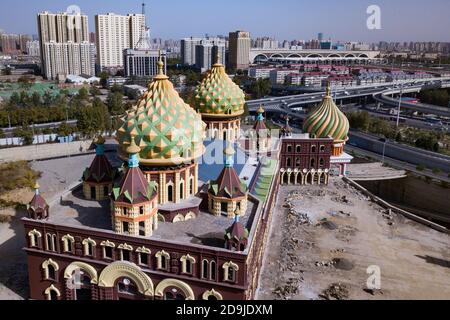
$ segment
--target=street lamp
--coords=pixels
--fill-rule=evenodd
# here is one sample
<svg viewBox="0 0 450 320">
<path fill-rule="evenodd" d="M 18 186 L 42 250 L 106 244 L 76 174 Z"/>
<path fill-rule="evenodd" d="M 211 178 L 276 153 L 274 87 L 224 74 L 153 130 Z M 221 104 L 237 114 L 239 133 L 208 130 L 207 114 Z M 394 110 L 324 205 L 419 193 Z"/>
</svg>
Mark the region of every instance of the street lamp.
<svg viewBox="0 0 450 320">
<path fill-rule="evenodd" d="M 382 160 L 383 165 L 384 164 L 385 158 L 385 149 L 387 141 L 387 139 L 385 138 L 381 138 L 380 141 L 383 142 Z"/>
</svg>

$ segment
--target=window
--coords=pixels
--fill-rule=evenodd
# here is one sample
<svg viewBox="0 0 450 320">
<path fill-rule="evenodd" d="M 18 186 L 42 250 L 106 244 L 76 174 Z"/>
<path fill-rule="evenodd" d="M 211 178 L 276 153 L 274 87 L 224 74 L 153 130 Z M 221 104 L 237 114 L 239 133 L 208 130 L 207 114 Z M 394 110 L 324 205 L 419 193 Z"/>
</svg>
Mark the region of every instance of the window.
<svg viewBox="0 0 450 320">
<path fill-rule="evenodd" d="M 192 176 L 190 179 L 189 188 L 190 186 L 190 194 L 193 195 L 194 195 L 194 180 Z"/>
<path fill-rule="evenodd" d="M 182 264 L 182 273 L 188 274 L 192 274 L 193 272 L 193 267 L 196 261 L 194 257 L 193 257 L 188 254 L 181 257 L 180 260 Z"/>
<path fill-rule="evenodd" d="M 184 184 L 185 183 L 181 182 L 179 188 L 179 196 L 182 200 L 184 197 Z"/>
<path fill-rule="evenodd" d="M 296 152 L 299 153 L 301 152 L 301 145 L 297 145 L 296 148 Z"/>
<path fill-rule="evenodd" d="M 216 280 L 216 263 L 215 261 L 211 261 L 210 264 L 210 280 Z"/>
<path fill-rule="evenodd" d="M 104 258 L 107 259 L 112 259 L 113 257 L 113 248 L 108 246 L 104 247 Z"/>
<path fill-rule="evenodd" d="M 46 297 L 47 300 L 59 300 L 59 298 L 61 295 L 59 290 L 52 284 L 49 288 L 46 289 L 44 293 Z"/>
<path fill-rule="evenodd" d="M 291 158 L 288 157 L 286 160 L 286 167 L 290 167 L 291 165 Z"/>
<path fill-rule="evenodd" d="M 89 238 L 88 239 L 84 239 L 82 243 L 84 247 L 84 255 L 89 256 L 95 257 L 94 256 L 94 247 L 96 246 L 96 242 L 93 239 Z"/>
<path fill-rule="evenodd" d="M 288 153 L 292 152 L 292 145 L 287 145 L 287 151 Z"/>
<path fill-rule="evenodd" d="M 314 153 L 316 152 L 316 146 L 314 145 L 312 146 L 311 147 L 311 152 Z"/>
<path fill-rule="evenodd" d="M 202 262 L 202 278 L 207 279 L 209 274 L 209 264 L 207 260 L 205 258 Z"/>
<path fill-rule="evenodd" d="M 146 253 L 139 253 L 139 264 L 144 265 L 148 265 L 148 254 Z"/>
<path fill-rule="evenodd" d="M 238 265 L 230 261 L 231 262 L 224 263 L 222 267 L 224 272 L 223 279 L 228 282 L 236 282 L 237 280 L 237 272 L 239 269 Z"/>
<path fill-rule="evenodd" d="M 140 223 L 139 221 L 139 234 L 140 236 L 144 236 L 146 235 L 145 228 L 145 221 L 141 221 Z"/>
<path fill-rule="evenodd" d="M 319 159 L 319 164 L 321 168 L 324 166 L 324 159 L 322 158 Z"/>
<path fill-rule="evenodd" d="M 149 266 L 149 258 L 151 253 L 150 249 L 147 248 L 143 246 L 136 249 L 136 250 L 138 257 L 138 264 L 146 266 Z"/>
<path fill-rule="evenodd" d="M 145 211 L 145 207 L 143 206 L 139 207 L 140 216 L 141 215 L 143 215 Z"/>
<path fill-rule="evenodd" d="M 75 241 L 74 237 L 70 236 L 72 235 L 67 234 L 61 238 L 63 243 L 63 251 L 67 253 L 73 253 L 73 244 Z"/>
<path fill-rule="evenodd" d="M 163 270 L 167 271 L 169 266 L 170 258 L 170 257 L 169 253 L 168 253 L 163 250 L 156 253 L 155 256 L 157 260 L 157 269 Z"/>
<path fill-rule="evenodd" d="M 123 233 L 129 233 L 129 223 L 127 222 L 122 222 L 123 229 Z"/>
<path fill-rule="evenodd" d="M 59 270 L 59 266 L 56 262 L 51 259 L 48 259 L 42 263 L 42 267 L 44 274 L 44 280 L 48 280 L 57 281 L 57 271 Z"/>
<path fill-rule="evenodd" d="M 125 207 L 123 209 L 123 215 L 126 216 L 129 214 L 129 208 Z"/>
<path fill-rule="evenodd" d="M 169 184 L 167 193 L 168 195 L 168 200 L 169 202 L 173 202 L 173 187 L 174 186 L 170 185 Z"/>
<path fill-rule="evenodd" d="M 310 166 L 311 168 L 315 168 L 315 159 L 310 159 Z"/>
<path fill-rule="evenodd" d="M 28 233 L 29 239 L 29 244 L 31 247 L 35 247 L 39 246 L 39 240 L 42 236 L 40 232 L 35 229 L 33 229 Z"/>
<path fill-rule="evenodd" d="M 109 194 L 109 187 L 108 186 L 104 186 L 104 195 L 106 198 Z"/>
<path fill-rule="evenodd" d="M 322 145 L 320 147 L 320 152 L 324 152 L 325 151 L 325 147 L 326 146 Z"/>
<path fill-rule="evenodd" d="M 296 158 L 296 166 L 297 168 L 301 167 L 301 158 Z"/>
<path fill-rule="evenodd" d="M 56 251 L 56 235 L 54 234 L 47 233 L 46 236 L 46 249 L 49 251 Z"/>
<path fill-rule="evenodd" d="M 125 243 L 124 244 L 120 244 L 117 248 L 121 250 L 121 260 L 124 261 L 131 261 L 131 252 L 133 249 L 133 247 Z"/>
</svg>

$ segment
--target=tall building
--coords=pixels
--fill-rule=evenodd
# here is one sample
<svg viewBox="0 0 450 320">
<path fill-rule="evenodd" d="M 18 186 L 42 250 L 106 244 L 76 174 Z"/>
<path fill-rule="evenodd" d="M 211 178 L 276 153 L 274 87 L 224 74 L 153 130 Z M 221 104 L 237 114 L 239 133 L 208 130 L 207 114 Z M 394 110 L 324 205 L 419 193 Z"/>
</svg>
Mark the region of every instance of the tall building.
<svg viewBox="0 0 450 320">
<path fill-rule="evenodd" d="M 44 73 L 47 78 L 52 80 L 57 78 L 60 75 L 78 75 L 82 74 L 91 76 L 95 74 L 92 62 L 91 46 L 90 42 L 76 43 L 71 42 L 59 43 L 53 41 L 44 43 L 43 58 L 45 62 Z"/>
<path fill-rule="evenodd" d="M 40 48 L 39 41 L 35 40 L 31 41 L 28 41 L 26 44 L 26 51 L 29 56 L 33 56 L 36 57 L 40 56 Z"/>
<path fill-rule="evenodd" d="M 145 25 L 145 15 L 139 14 L 117 15 L 113 13 L 95 16 L 96 31 L 97 61 L 100 69 L 117 68 L 124 68 L 124 50 L 134 48 L 138 43 L 141 36 L 142 29 L 142 25 Z"/>
<path fill-rule="evenodd" d="M 15 34 L 1 34 L 0 37 L 0 42 L 1 52 L 2 52 L 6 54 L 15 54 L 19 53 L 20 49 L 20 36 Z"/>
<path fill-rule="evenodd" d="M 318 33 L 318 38 L 317 38 L 319 42 L 322 42 L 323 40 L 323 33 Z"/>
<path fill-rule="evenodd" d="M 181 40 L 181 55 L 182 63 L 186 65 L 193 65 L 195 64 L 196 54 L 196 46 L 201 44 L 202 40 L 202 38 L 197 38 L 189 37 L 191 38 L 186 38 Z"/>
<path fill-rule="evenodd" d="M 208 42 L 206 43 L 202 43 L 196 46 L 196 55 L 195 64 L 197 68 L 204 72 L 210 69 L 214 63 L 217 55 L 220 57 L 219 63 L 225 66 L 225 58 L 226 52 L 224 43 L 220 44 L 213 44 Z"/>
<path fill-rule="evenodd" d="M 38 13 L 37 19 L 42 67 L 45 77 L 49 79 L 55 79 L 59 73 L 65 75 L 72 74 L 77 75 L 81 74 L 94 75 L 95 71 L 92 67 L 89 39 L 88 26 L 88 19 L 87 15 L 62 13 L 54 14 L 48 12 Z"/>
<path fill-rule="evenodd" d="M 130 49 L 124 49 L 124 68 L 126 77 L 152 77 L 156 75 L 158 71 L 158 64 L 159 54 L 158 50 L 152 50 Z M 166 66 L 166 56 L 165 52 L 163 53 L 164 59 L 164 66 Z"/>
<path fill-rule="evenodd" d="M 247 69 L 249 65 L 249 59 L 251 40 L 249 32 L 241 31 L 234 32 L 229 32 L 229 66 L 233 69 Z"/>
</svg>

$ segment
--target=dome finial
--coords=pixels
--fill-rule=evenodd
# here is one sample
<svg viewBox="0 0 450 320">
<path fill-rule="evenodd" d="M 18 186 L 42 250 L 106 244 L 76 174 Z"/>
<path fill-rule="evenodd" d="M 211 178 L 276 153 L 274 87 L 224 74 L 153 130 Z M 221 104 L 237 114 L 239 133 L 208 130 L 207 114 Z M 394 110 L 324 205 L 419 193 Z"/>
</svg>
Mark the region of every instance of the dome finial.
<svg viewBox="0 0 450 320">
<path fill-rule="evenodd" d="M 331 96 L 331 92 L 330 81 L 327 81 L 326 90 L 326 96 Z"/>
<path fill-rule="evenodd" d="M 37 181 L 37 179 L 33 187 L 34 191 L 35 189 L 35 194 L 37 195 L 39 194 L 39 190 L 40 186 Z"/>
<path fill-rule="evenodd" d="M 220 64 L 220 54 L 218 50 L 217 51 L 215 57 L 215 64 L 218 65 Z"/>
<path fill-rule="evenodd" d="M 231 143 L 227 143 L 227 146 L 224 151 L 225 157 L 225 166 L 228 167 L 232 167 L 234 163 L 234 157 L 235 151 Z"/>
<path fill-rule="evenodd" d="M 129 168 L 135 168 L 139 166 L 139 160 L 137 155 L 140 151 L 141 149 L 140 147 L 136 145 L 134 137 L 132 135 L 131 139 L 130 146 L 127 147 L 126 152 L 129 154 L 128 165 Z"/>
<path fill-rule="evenodd" d="M 158 68 L 158 75 L 164 75 L 164 62 L 162 60 L 162 53 L 161 49 L 159 49 L 159 53 Z"/>
</svg>

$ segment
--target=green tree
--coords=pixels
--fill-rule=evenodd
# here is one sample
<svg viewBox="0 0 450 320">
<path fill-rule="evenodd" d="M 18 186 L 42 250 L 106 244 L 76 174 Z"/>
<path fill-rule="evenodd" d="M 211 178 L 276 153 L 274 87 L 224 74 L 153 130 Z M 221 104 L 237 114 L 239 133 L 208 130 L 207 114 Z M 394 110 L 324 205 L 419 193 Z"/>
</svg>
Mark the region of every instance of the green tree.
<svg viewBox="0 0 450 320">
<path fill-rule="evenodd" d="M 99 89 L 95 86 L 91 86 L 90 89 L 90 94 L 94 97 L 99 96 L 97 95 L 101 95 L 101 93 Z"/>
<path fill-rule="evenodd" d="M 109 76 L 107 72 L 104 71 L 99 74 L 100 80 L 100 85 L 104 88 L 108 87 L 107 86 L 107 80 Z"/>
<path fill-rule="evenodd" d="M 24 126 L 14 129 L 13 134 L 16 138 L 17 137 L 21 138 L 23 145 L 31 145 L 33 142 L 33 136 L 32 131 L 29 126 L 24 125 Z"/>
<path fill-rule="evenodd" d="M 34 107 L 38 107 L 41 106 L 41 97 L 39 93 L 38 92 L 34 92 L 31 97 L 31 102 Z"/>
<path fill-rule="evenodd" d="M 259 99 L 267 95 L 271 92 L 271 84 L 269 80 L 267 79 L 259 79 L 257 80 L 251 84 L 250 89 L 255 99 Z"/>
<path fill-rule="evenodd" d="M 67 136 L 73 133 L 73 128 L 66 123 L 67 122 L 62 122 L 59 127 L 58 130 L 58 135 L 63 136 Z"/>
<path fill-rule="evenodd" d="M 123 100 L 123 96 L 122 93 L 118 92 L 112 92 L 108 95 L 107 100 L 107 104 L 109 112 L 113 115 L 119 115 L 125 112 L 124 108 L 122 100 Z"/>
<path fill-rule="evenodd" d="M 89 96 L 88 90 L 84 87 L 83 87 L 81 88 L 80 88 L 78 92 L 78 96 L 80 100 L 88 100 Z"/>
</svg>

